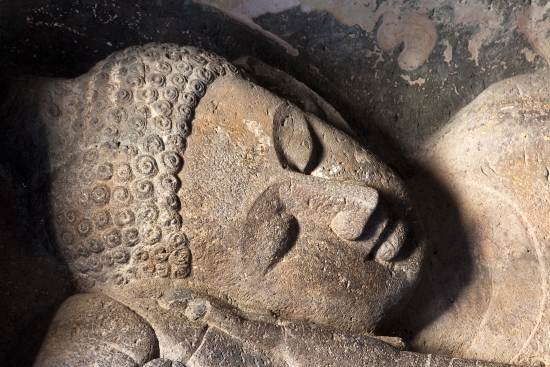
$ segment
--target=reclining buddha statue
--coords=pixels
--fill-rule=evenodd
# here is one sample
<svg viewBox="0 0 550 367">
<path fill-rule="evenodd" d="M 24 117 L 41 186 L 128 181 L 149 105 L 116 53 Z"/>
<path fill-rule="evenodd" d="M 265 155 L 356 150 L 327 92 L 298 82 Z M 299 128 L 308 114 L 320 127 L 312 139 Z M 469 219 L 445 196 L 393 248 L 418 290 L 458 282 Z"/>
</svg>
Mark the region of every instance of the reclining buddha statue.
<svg viewBox="0 0 550 367">
<path fill-rule="evenodd" d="M 504 366 L 495 363 L 408 352 L 398 338 L 375 336 L 376 330 L 391 324 L 407 304 L 420 280 L 428 244 L 404 183 L 386 164 L 362 146 L 337 112 L 314 93 L 285 74 L 248 58 L 233 65 L 217 55 L 199 49 L 169 44 L 147 44 L 116 52 L 76 79 L 27 78 L 13 81 L 1 107 L 2 163 L 21 173 L 28 187 L 27 221 L 35 239 L 67 266 L 75 294 L 63 303 L 50 324 L 34 366 L 425 366 Z"/>
</svg>

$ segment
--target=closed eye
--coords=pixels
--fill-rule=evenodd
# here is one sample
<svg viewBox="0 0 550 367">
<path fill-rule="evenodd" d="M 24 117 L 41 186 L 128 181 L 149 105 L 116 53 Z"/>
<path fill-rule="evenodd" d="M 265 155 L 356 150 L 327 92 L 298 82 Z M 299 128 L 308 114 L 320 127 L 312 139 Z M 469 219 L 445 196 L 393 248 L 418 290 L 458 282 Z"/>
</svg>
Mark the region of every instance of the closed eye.
<svg viewBox="0 0 550 367">
<path fill-rule="evenodd" d="M 310 174 L 315 167 L 318 160 L 318 150 L 319 145 L 312 132 L 310 126 L 304 113 L 295 107 L 287 105 L 282 105 L 275 113 L 273 124 L 273 136 L 276 153 L 279 160 L 283 167 L 288 168 L 306 174 Z"/>
</svg>

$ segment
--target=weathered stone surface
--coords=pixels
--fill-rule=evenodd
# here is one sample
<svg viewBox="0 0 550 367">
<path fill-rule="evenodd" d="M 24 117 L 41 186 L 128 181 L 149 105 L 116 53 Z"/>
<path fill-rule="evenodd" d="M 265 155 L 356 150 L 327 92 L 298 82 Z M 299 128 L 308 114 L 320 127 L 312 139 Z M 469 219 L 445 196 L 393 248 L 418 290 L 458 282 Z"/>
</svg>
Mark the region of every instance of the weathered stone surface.
<svg viewBox="0 0 550 367">
<path fill-rule="evenodd" d="M 316 117 L 238 76 L 236 68 L 217 56 L 191 48 L 155 44 L 127 49 L 98 64 L 89 73 L 74 80 L 44 81 L 36 93 L 36 104 L 24 111 L 27 121 L 17 111 L 7 116 L 9 150 L 18 151 L 14 138 L 18 134 L 33 137 L 48 156 L 26 162 L 44 174 L 39 179 L 50 180 L 48 228 L 64 261 L 68 264 L 81 292 L 98 287 L 132 287 L 135 281 L 153 278 L 161 285 L 163 277 L 218 297 L 220 291 L 247 314 L 286 320 L 309 320 L 318 324 L 355 332 L 369 332 L 399 308 L 415 287 L 421 266 L 423 242 L 419 230 L 406 224 L 413 218 L 404 185 L 389 168 L 348 136 Z M 351 306 L 339 316 L 329 311 L 342 302 Z M 307 289 L 310 295 L 300 300 L 291 292 L 295 288 Z M 350 307 L 358 302 L 366 304 L 364 308 Z M 347 312 L 360 322 L 349 322 Z M 355 220 L 355 224 L 346 223 L 346 218 Z M 314 252 L 314 243 L 323 244 Z M 36 188 L 46 182 L 34 182 Z M 242 297 L 252 291 L 253 297 Z"/>
<path fill-rule="evenodd" d="M 151 361 L 145 364 L 144 367 L 184 367 L 186 366 L 182 363 L 175 361 L 171 361 L 167 359 L 162 358 L 158 358 Z"/>
<path fill-rule="evenodd" d="M 338 13 L 310 12 L 298 8 L 277 14 L 266 14 L 252 19 L 260 26 L 286 40 L 301 52 L 297 58 L 286 55 L 282 49 L 243 26 L 239 26 L 217 12 L 185 1 L 172 3 L 164 1 L 140 5 L 138 17 L 134 3 L 122 2 L 105 3 L 53 1 L 43 4 L 33 1 L 18 3 L 0 0 L 1 38 L 0 46 L 1 74 L 79 75 L 114 49 L 142 42 L 145 36 L 164 41 L 190 42 L 224 54 L 231 59 L 246 54 L 253 54 L 291 73 L 336 104 L 353 126 L 371 132 L 370 127 L 380 128 L 388 134 L 396 148 L 412 146 L 427 137 L 453 113 L 470 101 L 486 86 L 505 77 L 546 67 L 544 62 L 547 22 L 544 15 L 549 6 L 542 1 L 529 3 L 478 1 L 458 2 L 408 1 L 405 6 L 415 8 L 430 3 L 434 10 L 420 9 L 436 26 L 440 38 L 427 62 L 415 72 L 404 72 L 397 67 L 398 56 L 404 51 L 401 46 L 389 54 L 377 49 L 376 33 L 383 33 L 384 29 L 375 29 L 373 34 L 340 23 Z M 0 338 L 2 355 L 16 339 L 10 337 L 36 316 L 37 304 L 52 304 L 57 289 L 43 284 L 59 280 L 41 258 L 37 261 L 17 245 L 23 242 L 7 240 L 2 269 L 9 269 L 9 275 L 3 276 L 2 298 L 6 302 L 4 324 L 8 325 Z M 431 294 L 442 295 L 442 306 L 426 305 L 423 310 L 451 308 L 470 280 L 469 245 L 453 245 L 450 258 L 427 283 L 428 292 L 419 297 L 430 298 Z M 476 302 L 470 302 L 470 312 L 477 315 L 483 312 L 488 300 L 485 284 L 476 294 Z M 409 15 L 410 10 L 402 9 L 393 2 L 377 1 L 376 8 L 380 17 L 390 6 L 395 13 Z M 447 348 L 428 349 L 432 343 L 415 342 L 413 347 L 437 353 L 461 354 L 463 350 Z M 452 228 L 457 223 L 452 220 L 428 226 L 435 231 Z M 432 316 L 416 324 L 418 329 L 430 324 L 441 315 L 435 311 Z M 419 173 L 404 164 L 405 168 L 400 173 L 405 177 Z M 447 243 L 460 243 L 455 231 L 449 234 Z M 445 250 L 441 245 L 431 259 L 444 257 Z M 485 272 L 484 278 L 489 280 L 489 271 L 480 265 L 475 272 Z M 442 333 L 433 340 L 446 340 L 449 334 Z M 439 200 L 441 207 L 449 208 L 449 201 Z M 432 218 L 434 210 L 426 210 L 425 218 Z M 16 231 L 10 224 L 5 232 Z M 393 168 L 403 161 L 393 160 Z M 26 191 L 18 181 L 18 190 Z M 459 327 L 468 325 L 461 321 Z"/>
<path fill-rule="evenodd" d="M 10 108 L 5 120 L 8 158 L 13 164 L 19 160 L 17 135 L 36 142 L 25 163 L 31 168 L 32 190 L 49 187 L 45 210 L 35 210 L 34 217 L 52 237 L 58 252 L 69 267 L 78 291 L 103 291 L 131 307 L 136 294 L 144 293 L 155 299 L 172 289 L 189 289 L 215 298 L 222 305 L 231 306 L 248 319 L 266 322 L 307 322 L 345 332 L 364 333 L 391 319 L 414 290 L 421 268 L 424 244 L 420 228 L 406 224 L 415 222 L 404 185 L 389 168 L 347 135 L 322 120 L 241 77 L 235 67 L 219 57 L 194 48 L 153 44 L 126 49 L 97 64 L 89 73 L 73 80 L 40 81 L 34 91 L 23 81 L 13 90 L 18 99 L 32 101 L 26 110 Z M 182 347 L 178 355 L 174 344 L 194 345 L 193 337 L 179 339 L 164 320 L 177 314 L 141 310 L 144 318 L 159 326 L 160 355 L 185 359 L 194 351 Z"/>
<path fill-rule="evenodd" d="M 245 320 L 235 315 L 232 311 L 221 309 L 191 293 L 186 293 L 187 304 L 181 303 L 177 306 L 180 310 L 186 310 L 188 330 L 201 325 L 206 332 L 203 332 L 191 355 L 184 358 L 174 356 L 154 359 L 144 365 L 153 367 L 206 366 L 315 366 L 321 365 L 334 366 L 417 366 L 426 365 L 446 367 L 457 366 L 508 366 L 501 364 L 492 364 L 479 361 L 404 352 L 372 337 L 347 335 L 333 330 L 295 324 L 275 325 Z M 158 317 L 152 309 L 159 306 L 170 310 L 172 319 L 181 317 L 164 300 L 158 299 L 158 306 L 151 303 L 141 306 L 141 311 L 150 316 Z M 105 355 L 109 359 L 112 354 L 112 350 L 108 353 L 97 348 L 90 351 L 91 356 Z M 63 343 L 71 336 L 66 334 L 56 341 L 58 345 Z M 157 325 L 153 324 L 156 332 L 164 332 Z M 184 329 L 179 329 L 184 335 L 188 335 Z"/>
<path fill-rule="evenodd" d="M 58 122 L 49 127 L 52 183 L 51 188 L 51 203 L 54 214 L 53 225 L 62 255 L 81 282 L 80 289 L 85 290 L 95 283 L 108 284 L 124 284 L 133 280 L 155 276 L 176 279 L 188 277 L 191 263 L 187 237 L 182 229 L 181 204 L 182 198 L 177 195 L 181 183 L 178 174 L 182 168 L 187 136 L 190 132 L 195 108 L 210 83 L 218 76 L 236 72 L 235 67 L 213 55 L 176 47 L 159 46 L 135 48 L 119 53 L 100 63 L 86 75 L 80 78 L 77 87 L 73 81 L 65 82 L 63 94 L 50 103 Z M 55 91 L 46 90 L 45 95 L 55 95 Z"/>
<path fill-rule="evenodd" d="M 539 366 L 550 364 L 550 350 L 547 340 L 550 322 L 548 318 L 548 234 L 550 230 L 546 214 L 550 209 L 548 198 L 548 162 L 550 158 L 548 121 L 550 84 L 548 75 L 540 73 L 518 76 L 493 85 L 453 118 L 445 129 L 439 132 L 426 149 L 423 162 L 451 198 L 438 197 L 435 201 L 425 179 L 409 182 L 425 199 L 420 209 L 433 244 L 426 276 L 405 317 L 402 329 L 412 332 L 411 347 L 419 351 L 495 361 Z"/>
<path fill-rule="evenodd" d="M 102 295 L 80 294 L 71 297 L 62 304 L 52 322 L 46 338 L 35 362 L 36 366 L 80 366 L 101 365 L 132 366 L 142 365 L 153 357 L 158 354 L 158 344 L 154 332 L 148 324 L 129 309 L 113 299 Z"/>
<path fill-rule="evenodd" d="M 71 272 L 76 291 L 89 293 L 72 297 L 58 310 L 34 366 L 75 365 L 103 361 L 118 365 L 158 365 L 221 366 L 225 365 L 304 366 L 411 366 L 423 363 L 478 365 L 479 361 L 411 354 L 373 337 L 374 331 L 390 326 L 415 289 L 420 277 L 427 244 L 405 185 L 386 164 L 337 127 L 347 128 L 337 113 L 312 92 L 296 97 L 311 113 L 250 81 L 234 66 L 218 56 L 199 49 L 168 44 L 148 44 L 115 53 L 82 76 L 71 80 L 25 80 L 17 82 L 5 102 L 4 135 L 7 143 L 3 148 L 7 163 L 18 166 L 28 178 L 29 189 L 36 199 L 29 218 Z M 245 62 L 251 70 L 259 66 L 249 60 Z M 298 92 L 308 90 L 296 83 Z"/>
</svg>

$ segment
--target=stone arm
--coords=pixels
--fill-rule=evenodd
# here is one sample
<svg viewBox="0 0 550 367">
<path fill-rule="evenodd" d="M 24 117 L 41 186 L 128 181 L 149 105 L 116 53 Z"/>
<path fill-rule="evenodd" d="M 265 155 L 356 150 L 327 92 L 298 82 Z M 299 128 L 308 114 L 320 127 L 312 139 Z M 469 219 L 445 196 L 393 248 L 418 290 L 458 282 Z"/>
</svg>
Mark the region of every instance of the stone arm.
<svg viewBox="0 0 550 367">
<path fill-rule="evenodd" d="M 443 367 L 502 367 L 510 365 L 472 360 L 468 360 L 402 351 L 378 339 L 365 336 L 352 336 L 329 330 L 305 325 L 287 324 L 275 325 L 245 320 L 200 298 L 193 298 L 186 304 L 184 314 L 176 312 L 161 313 L 153 311 L 151 304 L 146 305 L 147 313 L 135 312 L 118 301 L 101 294 L 81 294 L 69 298 L 59 309 L 50 327 L 34 365 L 38 367 L 103 365 L 161 367 L 258 366 L 262 367 L 365 366 L 409 367 L 418 366 Z M 183 317 L 184 327 L 177 327 L 177 321 Z M 161 303 L 160 309 L 170 312 Z M 153 314 L 157 320 L 148 322 Z M 186 350 L 178 355 L 176 349 Z M 168 315 L 165 320 L 159 320 L 163 315 Z"/>
<path fill-rule="evenodd" d="M 240 318 L 229 312 L 207 305 L 207 310 L 203 318 L 210 328 L 222 331 L 233 339 L 240 341 L 243 345 L 252 344 L 251 350 L 262 350 L 269 358 L 274 366 L 371 366 L 406 367 L 410 366 L 453 367 L 502 367 L 511 365 L 473 360 L 462 359 L 403 351 L 373 337 L 347 335 L 335 331 L 303 325 L 290 324 L 278 325 L 272 325 L 247 321 Z M 208 341 L 208 332 L 203 342 L 203 346 L 197 350 L 189 362 L 188 366 L 205 366 L 205 364 L 193 362 L 204 361 L 204 354 L 202 348 L 207 349 L 204 343 Z"/>
</svg>

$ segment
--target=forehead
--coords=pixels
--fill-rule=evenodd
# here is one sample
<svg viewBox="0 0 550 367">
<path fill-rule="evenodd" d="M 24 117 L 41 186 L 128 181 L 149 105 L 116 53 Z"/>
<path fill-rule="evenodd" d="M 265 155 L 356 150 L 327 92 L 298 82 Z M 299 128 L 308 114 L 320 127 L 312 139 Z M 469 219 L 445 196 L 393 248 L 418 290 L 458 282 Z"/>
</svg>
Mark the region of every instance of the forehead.
<svg viewBox="0 0 550 367">
<path fill-rule="evenodd" d="M 240 78 L 226 77 L 215 81 L 196 110 L 193 132 L 190 138 L 190 142 L 202 136 L 211 136 L 208 140 L 199 145 L 210 144 L 223 151 L 229 157 L 231 151 L 236 152 L 236 160 L 240 160 L 239 153 L 244 150 L 247 157 L 251 154 L 261 156 L 255 158 L 264 158 L 266 165 L 274 164 L 279 168 L 289 168 L 294 171 L 309 174 L 315 165 L 317 153 L 323 150 L 326 132 L 335 132 L 335 127 L 312 114 L 303 111 L 286 100 L 265 89 Z"/>
</svg>

